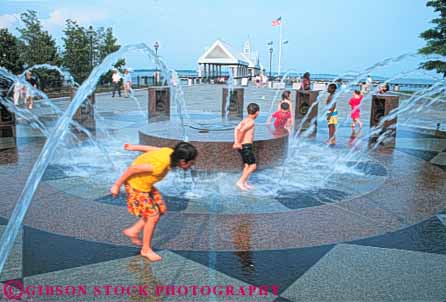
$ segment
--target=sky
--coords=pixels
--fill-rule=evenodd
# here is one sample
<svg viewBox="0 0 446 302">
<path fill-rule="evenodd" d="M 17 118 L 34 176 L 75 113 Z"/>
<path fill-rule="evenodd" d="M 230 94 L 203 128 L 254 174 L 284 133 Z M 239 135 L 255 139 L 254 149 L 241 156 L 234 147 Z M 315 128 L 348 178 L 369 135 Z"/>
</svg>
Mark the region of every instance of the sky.
<svg viewBox="0 0 446 302">
<path fill-rule="evenodd" d="M 16 27 L 20 25 L 19 14 L 28 9 L 36 10 L 46 29 L 55 37 L 59 45 L 62 45 L 61 38 L 65 20 L 69 18 L 77 20 L 82 25 L 112 27 L 121 45 L 144 42 L 151 47 L 156 40 L 160 43 L 159 54 L 170 67 L 177 69 L 196 69 L 198 57 L 217 39 L 221 39 L 242 51 L 243 43 L 249 38 L 254 49 L 259 52 L 261 63 L 269 70 L 269 55 L 267 43 L 273 40 L 273 70 L 277 70 L 279 34 L 279 28 L 271 25 L 272 20 L 282 16 L 283 39 L 290 42 L 283 46 L 282 61 L 282 70 L 310 71 L 314 73 L 338 73 L 361 70 L 387 58 L 415 52 L 426 43 L 418 35 L 431 26 L 430 21 L 436 16 L 432 9 L 426 6 L 426 0 L 278 0 L 274 1 L 258 0 L 227 0 L 223 1 L 193 0 L 133 0 L 122 1 L 102 0 L 79 0 L 75 1 L 53 0 L 30 1 L 22 0 L 0 0 L 0 27 L 6 27 L 17 35 Z M 128 64 L 133 68 L 152 68 L 148 60 L 136 55 L 128 57 Z"/>
</svg>

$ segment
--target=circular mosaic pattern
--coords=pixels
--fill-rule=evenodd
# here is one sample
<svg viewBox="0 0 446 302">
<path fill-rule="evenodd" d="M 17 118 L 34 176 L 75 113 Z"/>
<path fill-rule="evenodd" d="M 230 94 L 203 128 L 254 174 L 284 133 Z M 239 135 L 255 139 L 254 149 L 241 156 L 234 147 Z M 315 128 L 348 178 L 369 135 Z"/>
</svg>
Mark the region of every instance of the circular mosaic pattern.
<svg viewBox="0 0 446 302">
<path fill-rule="evenodd" d="M 359 181 L 350 187 L 357 188 L 356 192 L 347 190 L 341 185 L 322 187 L 316 190 L 279 190 L 274 199 L 263 198 L 264 204 L 248 195 L 238 193 L 244 200 L 236 207 L 236 201 L 221 195 L 221 203 L 211 202 L 200 204 L 195 196 L 177 197 L 166 194 L 171 211 L 160 220 L 154 239 L 155 246 L 162 249 L 206 251 L 210 250 L 231 251 L 248 249 L 252 250 L 285 249 L 324 245 L 376 236 L 408 227 L 430 217 L 444 207 L 446 172 L 428 163 L 395 150 L 394 154 L 372 154 L 369 161 L 349 164 L 361 173 L 367 172 L 367 178 L 375 178 L 372 187 Z M 67 167 L 53 166 L 47 172 L 44 180 L 40 185 L 25 219 L 25 225 L 33 228 L 80 239 L 122 245 L 132 245 L 121 233 L 122 229 L 135 222 L 135 217 L 130 216 L 122 205 L 126 202 L 123 198 L 115 200 L 119 205 L 108 202 L 109 190 L 107 186 L 87 182 L 81 177 L 66 177 Z M 17 177 L 17 171 L 28 171 L 32 165 L 33 157 L 22 162 L 20 167 L 0 166 L 0 178 L 11 192 L 20 192 L 22 185 Z M 15 197 L 1 199 L 0 213 L 1 217 L 9 217 L 14 204 L 10 199 Z M 339 182 L 350 186 L 349 180 Z M 206 196 L 201 196 L 202 201 L 206 201 Z M 25 149 L 34 147 L 26 144 Z M 338 181 L 342 175 L 336 175 Z"/>
<path fill-rule="evenodd" d="M 345 166 L 352 167 L 352 174 L 344 173 L 333 174 L 332 178 L 337 181 L 327 181 L 324 187 L 307 188 L 290 188 L 284 186 L 262 183 L 262 177 L 266 177 L 272 172 L 268 170 L 259 171 L 251 177 L 260 189 L 245 193 L 238 190 L 234 184 L 240 174 L 228 173 L 211 173 L 207 174 L 199 173 L 197 177 L 177 181 L 178 175 L 170 175 L 168 183 L 161 183 L 160 189 L 170 212 L 176 212 L 210 214 L 251 214 L 285 212 L 339 202 L 359 197 L 380 187 L 386 179 L 387 171 L 383 165 L 375 161 L 364 161 L 362 162 L 347 162 Z M 109 186 L 102 184 L 98 184 L 89 177 L 70 177 L 72 167 L 63 165 L 49 165 L 43 180 L 58 190 L 79 198 L 87 198 L 100 203 L 126 207 L 126 197 L 124 193 L 114 199 L 107 191 Z M 101 175 L 101 171 L 95 171 L 95 167 L 80 164 L 75 168 L 87 171 L 91 174 Z M 74 180 L 77 184 L 78 189 L 66 190 Z M 275 192 L 267 190 L 277 189 Z M 262 191 L 264 185 L 267 189 Z M 222 186 L 226 186 L 223 191 Z"/>
</svg>

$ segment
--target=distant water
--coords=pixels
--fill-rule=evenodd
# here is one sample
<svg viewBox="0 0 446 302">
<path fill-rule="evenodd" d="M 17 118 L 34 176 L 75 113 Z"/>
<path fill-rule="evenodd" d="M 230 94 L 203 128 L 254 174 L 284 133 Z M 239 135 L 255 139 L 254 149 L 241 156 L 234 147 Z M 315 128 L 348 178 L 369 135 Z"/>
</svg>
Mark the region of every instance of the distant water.
<svg viewBox="0 0 446 302">
<path fill-rule="evenodd" d="M 420 85 L 432 85 L 435 81 L 430 79 L 410 78 L 406 78 L 404 79 L 392 80 L 388 82 L 392 86 L 396 84 L 400 85 L 402 87 L 411 87 L 415 89 Z M 133 82 L 136 83 L 139 75 L 140 78 L 144 77 L 153 78 L 155 69 L 136 69 L 131 73 Z M 340 78 L 338 75 L 321 73 L 322 74 L 311 74 L 311 79 L 317 81 L 334 81 Z M 198 72 L 195 70 L 176 70 L 180 78 L 193 77 L 198 77 Z M 384 82 L 388 80 L 388 78 L 379 76 L 371 76 L 374 81 Z M 291 78 L 295 78 L 302 77 L 304 73 L 290 73 L 287 75 Z M 345 75 L 341 80 L 348 81 L 357 78 L 353 75 Z M 222 75 L 228 77 L 229 77 L 229 72 L 226 70 L 222 70 Z M 363 79 L 364 82 L 367 79 Z"/>
</svg>

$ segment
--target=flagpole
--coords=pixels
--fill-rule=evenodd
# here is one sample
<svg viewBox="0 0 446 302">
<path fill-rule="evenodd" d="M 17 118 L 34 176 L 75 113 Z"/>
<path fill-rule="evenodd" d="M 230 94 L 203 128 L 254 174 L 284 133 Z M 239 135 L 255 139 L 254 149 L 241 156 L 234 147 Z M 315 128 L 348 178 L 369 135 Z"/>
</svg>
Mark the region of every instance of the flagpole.
<svg viewBox="0 0 446 302">
<path fill-rule="evenodd" d="M 279 31 L 279 46 L 278 63 L 278 76 L 280 76 L 281 68 L 281 63 L 282 45 L 282 27 L 283 19 L 281 18 L 279 26 L 280 26 Z"/>
</svg>

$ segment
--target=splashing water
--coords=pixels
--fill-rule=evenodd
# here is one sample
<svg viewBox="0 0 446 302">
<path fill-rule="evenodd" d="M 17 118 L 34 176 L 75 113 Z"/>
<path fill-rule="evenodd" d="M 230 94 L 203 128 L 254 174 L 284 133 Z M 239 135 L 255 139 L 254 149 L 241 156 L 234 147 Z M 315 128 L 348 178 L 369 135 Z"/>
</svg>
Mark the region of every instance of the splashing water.
<svg viewBox="0 0 446 302">
<path fill-rule="evenodd" d="M 349 150 L 330 150 L 323 146 L 305 140 L 308 136 L 308 130 L 301 137 L 297 137 L 290 146 L 288 157 L 284 164 L 272 169 L 257 172 L 254 177 L 259 186 L 253 192 L 254 200 L 263 199 L 267 201 L 287 190 L 301 191 L 322 188 L 338 188 L 342 184 L 344 190 L 354 192 L 355 188 L 349 186 L 351 178 L 367 181 L 371 176 L 355 168 L 358 164 L 369 160 L 366 153 Z M 161 71 L 174 91 L 174 101 L 183 129 L 183 137 L 187 139 L 185 124 L 185 119 L 190 120 L 185 110 L 185 101 L 181 87 L 176 87 L 178 80 L 176 73 L 168 69 L 150 49 L 143 44 L 124 47 L 117 52 L 107 57 L 102 64 L 95 68 L 92 73 L 79 89 L 73 101 L 66 111 L 58 121 L 34 167 L 10 219 L 7 228 L 2 237 L 3 244 L 0 250 L 0 270 L 1 270 L 31 201 L 32 196 L 48 164 L 54 153 L 54 149 L 60 139 L 66 131 L 71 118 L 77 108 L 88 94 L 92 92 L 100 76 L 112 67 L 115 61 L 130 51 L 140 51 L 148 55 L 158 65 L 163 66 Z M 218 212 L 223 203 L 235 206 L 240 198 L 240 193 L 234 188 L 234 183 L 239 174 L 231 173 L 220 173 L 200 175 L 196 177 L 191 173 L 186 174 L 181 181 L 178 171 L 168 175 L 164 181 L 160 183 L 160 188 L 166 195 L 177 196 L 183 196 L 193 200 L 211 212 Z M 106 166 L 94 166 L 95 157 L 90 154 L 95 152 L 91 147 L 83 148 L 80 159 L 72 164 L 85 167 L 91 165 L 94 172 L 96 168 L 108 171 Z M 433 97 L 428 104 L 436 104 L 437 94 L 444 92 L 444 83 L 440 83 L 423 92 L 423 97 Z M 387 59 L 358 74 L 358 79 L 363 74 L 367 74 L 379 67 L 403 59 L 409 55 L 404 55 L 399 57 Z M 411 101 L 399 108 L 395 114 L 411 110 L 412 104 L 421 95 L 414 95 Z M 112 157 L 121 157 L 117 159 L 124 167 L 131 160 L 128 156 L 124 156 L 120 153 L 114 153 Z M 356 84 L 352 81 L 345 87 L 341 88 L 335 96 L 334 101 Z M 107 186 L 117 175 L 108 176 L 101 173 L 103 177 L 102 184 Z M 316 120 L 324 120 L 325 110 L 321 110 Z M 73 171 L 74 175 L 85 172 L 84 177 L 88 177 L 89 171 Z M 215 230 L 208 230 L 214 233 L 213 237 L 209 239 L 212 244 L 215 240 Z M 362 144 L 364 137 L 355 143 Z M 317 101 L 316 106 L 320 103 L 321 96 Z M 341 183 L 334 179 L 342 179 Z M 389 115 L 386 119 L 393 118 Z M 109 148 L 115 148 L 114 144 Z"/>
<path fill-rule="evenodd" d="M 39 104 L 41 103 L 48 106 L 56 116 L 57 119 L 62 115 L 63 111 L 52 102 L 45 93 L 31 85 L 24 78 L 27 72 L 39 68 L 44 68 L 57 71 L 62 75 L 66 75 L 59 67 L 47 64 L 40 64 L 31 67 L 24 71 L 21 76 L 15 76 L 4 68 L 0 68 L 0 76 L 13 82 L 9 90 L 8 95 L 14 87 L 14 85 L 19 84 L 27 89 L 33 97 L 37 96 L 41 98 Z M 14 113 L 29 122 L 32 127 L 38 129 L 47 138 L 51 132 L 50 125 L 45 124 L 34 110 L 23 109 L 3 97 L 0 101 L 3 105 L 7 107 L 9 111 Z M 76 129 L 85 134 L 90 141 L 103 155 L 106 159 L 110 161 L 113 167 L 116 168 L 114 161 L 109 157 L 108 152 L 103 146 L 97 143 L 90 131 L 76 121 L 73 120 L 69 123 Z M 79 138 L 73 133 L 68 132 L 75 143 L 80 144 Z M 70 158 L 75 151 L 68 148 L 66 148 L 70 151 L 66 153 Z M 78 85 L 70 74 L 69 77 L 72 82 L 73 86 Z M 65 141 L 62 145 L 66 147 Z M 98 116 L 95 111 L 95 116 L 98 117 Z"/>
<path fill-rule="evenodd" d="M 231 104 L 231 100 L 234 87 L 234 79 L 233 75 L 232 68 L 229 68 L 229 77 L 227 83 L 227 88 L 228 92 L 226 100 L 225 116 L 225 120 L 228 121 L 229 119 L 230 110 Z"/>
<path fill-rule="evenodd" d="M 131 51 L 142 51 L 152 59 L 154 59 L 156 63 L 169 81 L 170 86 L 173 86 L 172 73 L 160 58 L 145 44 L 140 44 L 124 46 L 119 50 L 107 56 L 101 64 L 93 69 L 87 80 L 80 86 L 76 94 L 66 110 L 58 120 L 52 132 L 48 138 L 26 182 L 25 186 L 13 211 L 0 241 L 2 245 L 0 248 L 0 271 L 2 271 L 8 256 L 30 204 L 36 189 L 44 173 L 55 153 L 56 147 L 68 130 L 73 116 L 78 108 L 88 96 L 93 93 L 98 82 L 101 76 L 109 70 L 113 68 L 113 66 L 122 56 Z M 186 133 L 182 116 L 181 119 L 184 134 Z M 183 108 L 180 103 L 179 110 Z"/>
</svg>

